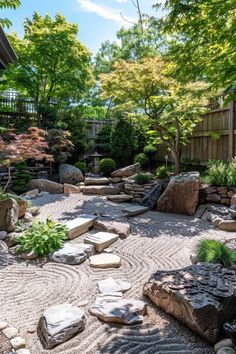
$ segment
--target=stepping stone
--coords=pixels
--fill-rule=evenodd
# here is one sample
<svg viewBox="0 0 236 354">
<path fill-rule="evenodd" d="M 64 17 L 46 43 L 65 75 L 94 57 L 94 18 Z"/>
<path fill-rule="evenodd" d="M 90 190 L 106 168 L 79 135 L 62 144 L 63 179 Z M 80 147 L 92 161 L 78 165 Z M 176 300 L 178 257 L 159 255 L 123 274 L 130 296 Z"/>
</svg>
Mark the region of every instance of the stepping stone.
<svg viewBox="0 0 236 354">
<path fill-rule="evenodd" d="M 96 248 L 94 249 L 98 252 L 101 252 L 106 248 L 108 247 L 113 243 L 118 240 L 119 236 L 117 234 L 105 232 L 100 232 L 86 236 L 85 240 L 84 238 L 84 243 L 91 244 Z"/>
<path fill-rule="evenodd" d="M 25 347 L 26 346 L 26 342 L 25 339 L 19 336 L 12 338 L 10 341 L 11 344 L 15 350 L 17 350 Z"/>
<path fill-rule="evenodd" d="M 126 238 L 130 235 L 131 231 L 131 227 L 129 223 L 123 222 L 119 222 L 112 220 L 104 220 L 100 219 L 95 221 L 94 226 L 97 229 L 102 230 L 107 232 L 111 232 L 119 235 L 120 238 Z"/>
<path fill-rule="evenodd" d="M 118 256 L 113 254 L 105 253 L 100 253 L 102 254 L 92 256 L 89 258 L 90 264 L 91 267 L 96 268 L 117 268 L 121 266 L 121 258 Z"/>
<path fill-rule="evenodd" d="M 74 265 L 79 264 L 86 260 L 87 259 L 87 255 L 86 254 L 81 247 L 77 244 L 71 245 L 73 244 L 65 243 L 63 247 L 57 251 L 52 254 L 51 258 L 54 262 L 67 264 Z"/>
<path fill-rule="evenodd" d="M 94 221 L 95 221 L 97 217 L 93 215 L 82 214 L 77 218 L 73 220 L 66 222 L 66 225 L 68 229 L 68 237 L 69 239 L 73 239 L 88 231 L 94 225 Z"/>
<path fill-rule="evenodd" d="M 39 321 L 38 328 L 39 336 L 43 345 L 47 349 L 51 349 L 60 344 L 63 343 L 85 329 L 85 316 L 84 312 L 77 307 L 67 303 L 58 305 L 51 306 L 46 309 L 42 315 Z"/>
<path fill-rule="evenodd" d="M 86 179 L 85 177 L 84 184 L 87 185 L 109 185 L 109 179 L 105 177 L 87 177 Z"/>
<path fill-rule="evenodd" d="M 116 195 L 107 196 L 107 199 L 110 201 L 118 203 L 127 202 L 131 202 L 133 201 L 133 197 L 132 195 L 122 194 L 118 195 L 120 194 Z"/>
<path fill-rule="evenodd" d="M 135 216 L 146 212 L 150 209 L 148 207 L 138 206 L 129 206 L 131 207 L 127 207 L 121 210 L 124 211 L 122 212 L 128 213 L 129 216 Z"/>
<path fill-rule="evenodd" d="M 83 187 L 83 194 L 90 195 L 112 195 L 117 194 L 121 191 L 120 190 L 119 186 L 107 185 L 102 185 L 104 186 L 98 185 L 88 186 Z"/>
<path fill-rule="evenodd" d="M 119 292 L 123 293 L 130 289 L 132 285 L 129 283 L 121 280 L 117 280 L 111 277 L 109 277 L 104 280 L 98 282 L 98 286 L 100 293 L 107 294 L 109 294 Z"/>
<path fill-rule="evenodd" d="M 119 323 L 129 325 L 137 324 L 143 322 L 143 317 L 146 313 L 147 308 L 147 304 L 145 302 L 133 299 L 123 299 L 118 296 L 104 295 L 99 295 L 96 299 L 95 303 L 89 310 L 90 314 L 91 314 L 106 322 L 113 323 Z"/>
</svg>

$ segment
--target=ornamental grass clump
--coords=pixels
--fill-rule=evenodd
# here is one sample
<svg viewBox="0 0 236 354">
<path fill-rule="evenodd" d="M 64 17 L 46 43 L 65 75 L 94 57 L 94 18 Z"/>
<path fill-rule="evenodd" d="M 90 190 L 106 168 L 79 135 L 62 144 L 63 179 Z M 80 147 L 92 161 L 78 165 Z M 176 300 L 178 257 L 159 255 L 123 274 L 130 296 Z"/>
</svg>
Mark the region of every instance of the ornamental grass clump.
<svg viewBox="0 0 236 354">
<path fill-rule="evenodd" d="M 17 242 L 20 246 L 18 253 L 33 252 L 40 256 L 45 256 L 59 249 L 63 246 L 63 241 L 67 239 L 67 229 L 66 225 L 56 223 L 50 219 L 47 219 L 46 222 L 37 221 L 33 222 L 32 226 L 25 231 L 21 237 L 17 238 Z"/>
<path fill-rule="evenodd" d="M 199 262 L 215 263 L 219 263 L 226 267 L 230 267 L 236 260 L 236 252 L 228 247 L 224 244 L 216 240 L 204 239 L 205 240 L 201 240 L 197 246 L 197 257 Z"/>
<path fill-rule="evenodd" d="M 136 175 L 134 179 L 136 184 L 142 185 L 144 184 L 151 183 L 149 182 L 153 181 L 153 176 L 149 174 L 140 173 Z"/>
</svg>

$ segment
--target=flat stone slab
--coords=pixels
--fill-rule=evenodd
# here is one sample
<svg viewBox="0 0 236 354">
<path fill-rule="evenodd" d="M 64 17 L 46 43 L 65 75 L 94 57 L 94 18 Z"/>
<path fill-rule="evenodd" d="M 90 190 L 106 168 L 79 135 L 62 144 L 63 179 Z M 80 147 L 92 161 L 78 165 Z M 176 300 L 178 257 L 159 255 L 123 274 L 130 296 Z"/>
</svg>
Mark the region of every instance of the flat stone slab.
<svg viewBox="0 0 236 354">
<path fill-rule="evenodd" d="M 120 190 L 119 186 L 107 185 L 103 186 L 99 185 L 87 186 L 83 187 L 83 194 L 90 195 L 112 195 L 117 194 L 121 191 Z"/>
<path fill-rule="evenodd" d="M 118 240 L 119 236 L 117 234 L 106 232 L 98 232 L 98 233 L 87 235 L 85 239 L 84 238 L 84 243 L 91 244 L 92 244 L 97 252 L 101 252 L 106 248 L 108 247 L 113 243 Z"/>
<path fill-rule="evenodd" d="M 132 202 L 133 200 L 133 196 L 131 195 L 123 194 L 119 194 L 117 195 L 113 195 L 107 196 L 107 199 L 110 201 L 118 203 L 128 202 Z"/>
<path fill-rule="evenodd" d="M 81 263 L 87 259 L 87 255 L 86 254 L 81 247 L 77 244 L 73 244 L 65 243 L 63 247 L 57 251 L 52 254 L 51 258 L 54 262 L 68 264 L 74 265 L 79 264 Z"/>
<path fill-rule="evenodd" d="M 105 177 L 86 177 L 84 181 L 84 184 L 87 185 L 109 185 L 109 179 Z"/>
<path fill-rule="evenodd" d="M 111 277 L 110 277 L 98 282 L 99 293 L 108 294 L 119 292 L 123 293 L 130 289 L 132 285 L 129 283 L 121 280 L 115 279 Z"/>
<path fill-rule="evenodd" d="M 39 335 L 42 343 L 46 349 L 51 349 L 60 344 L 66 341 L 74 336 L 78 333 L 84 330 L 85 326 L 85 316 L 84 312 L 77 307 L 67 303 L 53 306 L 47 308 L 42 315 L 39 321 L 38 328 Z"/>
<path fill-rule="evenodd" d="M 118 256 L 113 254 L 107 253 L 102 253 L 98 255 L 94 255 L 89 258 L 90 264 L 91 267 L 96 268 L 117 268 L 121 266 L 121 258 Z"/>
<path fill-rule="evenodd" d="M 97 219 L 94 224 L 94 227 L 97 229 L 117 234 L 121 238 L 123 239 L 128 237 L 130 235 L 131 231 L 131 227 L 129 223 L 125 222 L 120 222 L 113 220 L 107 220 Z"/>
<path fill-rule="evenodd" d="M 233 270 L 224 268 L 218 264 L 202 263 L 177 270 L 159 271 L 153 274 L 144 286 L 143 294 L 149 297 L 154 303 L 173 316 L 182 322 L 204 339 L 212 343 L 216 343 L 218 338 L 222 336 L 223 332 L 223 323 L 231 320 L 236 314 L 236 274 Z"/>
<path fill-rule="evenodd" d="M 95 221 L 97 217 L 93 215 L 83 214 L 77 218 L 70 221 L 66 222 L 66 225 L 68 229 L 68 237 L 69 239 L 73 239 L 88 231 L 94 225 L 94 221 Z"/>
<path fill-rule="evenodd" d="M 94 304 L 89 310 L 90 314 L 91 314 L 106 322 L 111 323 L 118 323 L 128 325 L 138 324 L 143 322 L 143 317 L 146 313 L 147 306 L 145 302 L 133 299 L 123 299 L 118 296 L 114 295 L 98 295 Z"/>
<path fill-rule="evenodd" d="M 218 225 L 219 229 L 230 232 L 236 232 L 236 220 L 223 220 L 221 221 L 220 221 Z"/>
<path fill-rule="evenodd" d="M 121 210 L 126 213 L 130 216 L 135 216 L 146 212 L 150 209 L 148 207 L 138 206 L 129 206 L 131 207 L 127 207 Z"/>
</svg>

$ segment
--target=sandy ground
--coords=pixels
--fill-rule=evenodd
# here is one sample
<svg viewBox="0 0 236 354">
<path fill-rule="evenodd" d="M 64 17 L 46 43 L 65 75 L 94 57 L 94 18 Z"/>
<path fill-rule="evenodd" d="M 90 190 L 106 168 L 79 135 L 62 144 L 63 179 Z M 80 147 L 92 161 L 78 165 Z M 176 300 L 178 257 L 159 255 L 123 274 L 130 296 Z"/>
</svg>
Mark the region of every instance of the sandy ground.
<svg viewBox="0 0 236 354">
<path fill-rule="evenodd" d="M 125 240 L 118 240 L 112 247 L 115 253 L 122 257 L 122 266 L 118 269 L 99 270 L 90 268 L 87 261 L 79 266 L 72 266 L 47 262 L 29 262 L 6 259 L 0 256 L 0 283 L 1 315 L 0 320 L 5 320 L 20 329 L 20 333 L 27 341 L 27 346 L 33 354 L 85 354 L 106 353 L 153 354 L 157 353 L 170 354 L 213 354 L 213 348 L 197 337 L 186 327 L 156 307 L 149 303 L 148 310 L 148 315 L 142 325 L 130 327 L 119 325 L 110 325 L 102 322 L 89 314 L 88 309 L 93 302 L 98 292 L 97 281 L 109 276 L 130 281 L 133 288 L 126 293 L 124 297 L 133 297 L 138 299 L 142 298 L 142 287 L 151 274 L 157 270 L 166 269 L 177 269 L 190 264 L 189 254 L 198 240 L 204 237 L 213 237 L 219 239 L 227 238 L 227 233 L 211 228 L 210 223 L 195 221 L 191 217 L 153 212 L 149 212 L 129 220 L 132 228 L 132 234 Z M 40 315 L 47 306 L 67 302 L 83 307 L 86 314 L 87 323 L 85 331 L 65 343 L 50 351 L 44 350 L 38 338 L 36 330 Z M 60 221 L 72 219 L 82 213 L 103 213 L 112 214 L 120 212 L 122 206 L 108 202 L 103 198 L 74 195 L 67 197 L 63 195 L 52 195 L 34 200 L 34 205 L 41 205 L 40 219 L 44 219 L 49 215 L 54 219 Z M 83 235 L 76 241 L 83 242 Z"/>
</svg>

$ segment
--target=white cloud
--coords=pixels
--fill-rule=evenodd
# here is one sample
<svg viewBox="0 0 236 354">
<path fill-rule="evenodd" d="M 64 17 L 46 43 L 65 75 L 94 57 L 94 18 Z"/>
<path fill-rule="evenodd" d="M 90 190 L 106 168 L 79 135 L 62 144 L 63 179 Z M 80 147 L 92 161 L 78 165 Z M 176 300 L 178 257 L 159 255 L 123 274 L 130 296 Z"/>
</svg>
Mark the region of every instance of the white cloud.
<svg viewBox="0 0 236 354">
<path fill-rule="evenodd" d="M 95 13 L 99 16 L 109 20 L 112 20 L 119 23 L 123 25 L 127 25 L 127 22 L 124 21 L 121 16 L 121 10 L 112 8 L 106 6 L 101 4 L 97 4 L 90 0 L 77 0 L 82 11 Z M 126 20 L 132 22 L 136 22 L 136 19 L 132 17 L 126 16 L 124 16 Z M 119 2 L 124 2 L 124 0 L 115 0 Z"/>
<path fill-rule="evenodd" d="M 119 3 L 123 3 L 127 2 L 127 0 L 114 0 Z"/>
</svg>

